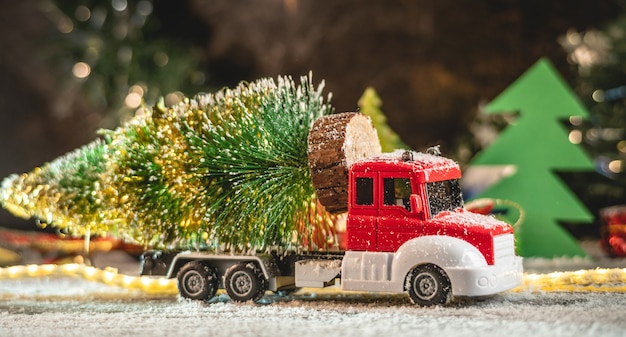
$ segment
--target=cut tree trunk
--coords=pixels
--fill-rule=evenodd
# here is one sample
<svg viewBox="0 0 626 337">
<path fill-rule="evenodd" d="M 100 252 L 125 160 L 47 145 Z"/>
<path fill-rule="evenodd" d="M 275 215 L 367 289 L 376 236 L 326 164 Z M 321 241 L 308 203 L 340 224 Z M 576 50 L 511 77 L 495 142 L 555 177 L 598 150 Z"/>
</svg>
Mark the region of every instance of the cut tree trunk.
<svg viewBox="0 0 626 337">
<path fill-rule="evenodd" d="M 381 148 L 377 133 L 371 122 L 370 118 L 360 113 L 352 112 L 325 116 L 315 121 L 309 133 L 308 140 L 308 159 L 313 185 L 316 189 L 318 200 L 330 213 L 336 214 L 347 211 L 348 199 L 348 169 L 351 164 L 359 160 L 381 154 Z"/>
</svg>

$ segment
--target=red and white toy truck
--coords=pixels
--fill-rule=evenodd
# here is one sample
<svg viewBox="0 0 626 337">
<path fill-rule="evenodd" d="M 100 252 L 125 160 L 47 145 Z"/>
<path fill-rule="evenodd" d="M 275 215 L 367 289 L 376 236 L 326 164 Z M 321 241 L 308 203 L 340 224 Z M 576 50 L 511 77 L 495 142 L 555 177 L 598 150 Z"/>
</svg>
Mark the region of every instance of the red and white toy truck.
<svg viewBox="0 0 626 337">
<path fill-rule="evenodd" d="M 156 251 L 146 252 L 142 257 L 142 275 L 164 275 L 169 278 L 177 277 L 180 295 L 189 299 L 206 300 L 214 297 L 218 288 L 224 288 L 233 301 L 257 301 L 268 291 L 292 291 L 301 287 L 324 287 L 332 285 L 339 279 L 342 290 L 398 293 L 407 292 L 414 303 L 421 305 L 445 304 L 455 296 L 486 296 L 514 288 L 520 284 L 522 276 L 521 258 L 515 255 L 513 227 L 490 216 L 472 213 L 464 209 L 459 182 L 461 171 L 457 163 L 441 156 L 407 151 L 397 151 L 374 158 L 359 161 L 349 166 L 348 199 L 348 211 L 346 223 L 346 250 L 322 252 L 289 252 L 249 255 L 240 255 L 190 251 L 177 253 Z"/>
</svg>

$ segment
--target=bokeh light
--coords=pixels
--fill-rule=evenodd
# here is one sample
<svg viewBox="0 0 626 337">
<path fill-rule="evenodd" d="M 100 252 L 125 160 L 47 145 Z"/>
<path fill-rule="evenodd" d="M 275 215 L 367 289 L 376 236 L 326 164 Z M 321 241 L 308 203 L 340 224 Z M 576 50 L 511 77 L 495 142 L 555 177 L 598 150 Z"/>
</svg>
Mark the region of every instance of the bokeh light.
<svg viewBox="0 0 626 337">
<path fill-rule="evenodd" d="M 131 92 L 126 96 L 125 101 L 125 105 L 130 108 L 138 108 L 140 105 L 142 100 L 142 96 L 138 93 L 134 92 Z"/>
<path fill-rule="evenodd" d="M 127 9 L 128 4 L 126 0 L 112 0 L 112 5 L 113 9 L 119 12 L 121 12 Z"/>
<path fill-rule="evenodd" d="M 72 73 L 75 78 L 82 79 L 86 78 L 89 76 L 91 72 L 91 68 L 87 63 L 83 62 L 79 62 L 75 64 L 74 65 L 72 69 Z"/>
<path fill-rule="evenodd" d="M 582 132 L 579 130 L 572 130 L 569 134 L 569 141 L 573 144 L 580 144 L 582 141 Z"/>
<path fill-rule="evenodd" d="M 623 162 L 620 160 L 613 160 L 609 162 L 608 167 L 609 170 L 614 173 L 618 173 L 622 172 L 623 168 Z"/>
<path fill-rule="evenodd" d="M 81 5 L 76 8 L 75 12 L 75 16 L 78 21 L 84 22 L 89 20 L 91 16 L 91 10 L 87 7 L 83 5 Z"/>
</svg>

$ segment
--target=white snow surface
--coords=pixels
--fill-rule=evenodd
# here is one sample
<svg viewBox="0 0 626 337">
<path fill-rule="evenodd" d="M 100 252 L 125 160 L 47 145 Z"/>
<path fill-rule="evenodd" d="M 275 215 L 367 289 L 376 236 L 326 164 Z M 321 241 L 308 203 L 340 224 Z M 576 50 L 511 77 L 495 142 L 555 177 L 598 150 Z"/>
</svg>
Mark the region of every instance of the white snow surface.
<svg viewBox="0 0 626 337">
<path fill-rule="evenodd" d="M 260 304 L 246 303 L 232 303 L 223 293 L 209 303 L 188 301 L 174 296 L 148 296 L 116 289 L 75 278 L 38 279 L 2 281 L 0 292 L 0 336 L 7 336 L 226 336 L 360 336 L 533 336 L 624 336 L 626 332 L 625 308 L 626 294 L 532 293 L 507 293 L 481 300 L 462 300 L 445 307 L 422 308 L 411 304 L 406 296 L 327 292 L 315 293 L 305 290 L 288 297 L 267 295 Z"/>
</svg>

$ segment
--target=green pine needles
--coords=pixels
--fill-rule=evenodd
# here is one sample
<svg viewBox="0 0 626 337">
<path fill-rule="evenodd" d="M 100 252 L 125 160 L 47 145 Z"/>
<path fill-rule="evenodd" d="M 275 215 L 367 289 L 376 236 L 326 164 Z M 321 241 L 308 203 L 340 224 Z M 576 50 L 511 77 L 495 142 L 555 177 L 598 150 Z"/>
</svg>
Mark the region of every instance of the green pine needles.
<svg viewBox="0 0 626 337">
<path fill-rule="evenodd" d="M 206 217 L 215 224 L 209 233 L 209 237 L 220 238 L 219 242 L 235 244 L 245 242 L 253 247 L 274 246 L 284 246 L 292 241 L 297 226 L 305 224 L 304 228 L 312 228 L 308 213 L 315 191 L 311 183 L 307 157 L 307 138 L 310 127 L 316 119 L 331 112 L 331 108 L 323 103 L 320 87 L 316 89 L 310 86 L 308 79 L 304 78 L 301 86 L 296 86 L 288 78 L 281 78 L 276 86 L 272 81 L 261 81 L 212 98 L 220 105 L 226 104 L 232 107 L 229 113 L 218 119 L 219 123 L 208 121 L 200 125 L 201 132 L 193 132 L 195 127 L 184 123 L 184 135 L 190 147 L 191 157 L 204 159 L 197 163 L 197 175 L 212 180 L 204 192 L 217 197 L 207 210 Z M 233 98 L 242 97 L 230 103 Z"/>
<path fill-rule="evenodd" d="M 116 130 L 103 131 L 106 141 L 79 149 L 100 156 L 91 160 L 68 156 L 57 159 L 61 181 L 67 180 L 66 186 L 83 191 L 71 194 L 76 206 L 68 208 L 69 216 L 59 217 L 53 212 L 46 215 L 45 221 L 79 234 L 86 222 L 66 222 L 75 215 L 89 215 L 89 220 L 99 222 L 96 232 L 112 233 L 149 246 L 175 246 L 179 247 L 204 246 L 241 250 L 262 249 L 272 247 L 303 247 L 319 241 L 313 238 L 331 224 L 331 216 L 321 210 L 316 202 L 307 161 L 307 138 L 310 127 L 316 119 L 334 111 L 323 97 L 323 83 L 315 87 L 309 74 L 297 84 L 289 77 L 280 77 L 276 80 L 264 79 L 249 83 L 242 83 L 233 89 L 224 89 L 214 94 L 201 94 L 170 107 L 159 104 L 151 111 L 137 116 Z M 40 206 L 14 199 L 28 185 L 34 188 L 48 184 L 46 176 L 35 181 L 16 184 L 15 177 L 6 179 L 0 191 L 0 202 L 15 212 L 40 218 L 40 214 L 32 211 Z M 95 160 L 98 164 L 87 167 L 98 176 L 76 174 L 84 164 Z M 60 185 L 52 188 L 60 196 L 71 191 Z M 48 164 L 23 177 L 30 176 L 52 164 Z"/>
<path fill-rule="evenodd" d="M 102 186 L 100 180 L 106 168 L 104 159 L 106 148 L 102 141 L 96 140 L 32 171 L 30 174 L 12 175 L 3 180 L 0 190 L 0 200 L 3 206 L 16 215 L 27 219 L 34 218 L 45 224 L 54 224 L 63 232 L 74 235 L 87 235 L 91 232 L 107 232 L 113 230 L 105 224 L 104 214 L 102 210 L 105 202 L 102 198 Z"/>
</svg>

